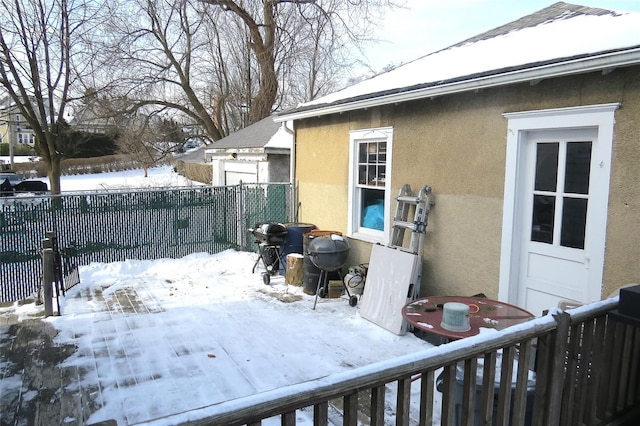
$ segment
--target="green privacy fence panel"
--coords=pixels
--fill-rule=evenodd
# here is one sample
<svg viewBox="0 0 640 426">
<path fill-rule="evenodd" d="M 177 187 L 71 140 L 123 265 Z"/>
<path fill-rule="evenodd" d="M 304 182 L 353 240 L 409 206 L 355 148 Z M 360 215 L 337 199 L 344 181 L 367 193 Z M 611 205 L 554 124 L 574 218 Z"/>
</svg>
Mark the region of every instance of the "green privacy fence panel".
<svg viewBox="0 0 640 426">
<path fill-rule="evenodd" d="M 45 236 L 46 231 L 52 229 L 48 210 L 50 206 L 50 199 L 39 200 L 24 198 L 5 197 L 0 199 L 1 205 L 0 216 L 0 302 L 19 300 L 34 292 L 42 274 L 42 264 L 40 256 L 41 241 Z"/>
<path fill-rule="evenodd" d="M 267 187 L 263 186 L 246 186 L 243 202 L 250 208 L 245 209 L 244 220 L 241 222 L 244 229 L 253 228 L 258 223 L 267 221 L 284 222 L 279 218 L 287 218 L 288 204 L 279 202 L 279 200 L 288 199 L 287 194 L 289 187 L 272 185 Z"/>
<path fill-rule="evenodd" d="M 41 241 L 48 230 L 56 233 L 65 268 L 75 265 L 85 265 L 91 262 L 108 262 L 136 259 L 178 258 L 196 252 L 217 253 L 227 249 L 255 250 L 255 246 L 247 230 L 260 222 L 270 221 L 287 222 L 289 218 L 291 193 L 290 184 L 242 184 L 228 187 L 195 187 L 164 190 L 150 190 L 123 192 L 67 194 L 56 197 L 7 197 L 0 199 L 0 302 L 20 300 L 32 295 L 40 284 L 42 269 L 40 257 Z"/>
</svg>

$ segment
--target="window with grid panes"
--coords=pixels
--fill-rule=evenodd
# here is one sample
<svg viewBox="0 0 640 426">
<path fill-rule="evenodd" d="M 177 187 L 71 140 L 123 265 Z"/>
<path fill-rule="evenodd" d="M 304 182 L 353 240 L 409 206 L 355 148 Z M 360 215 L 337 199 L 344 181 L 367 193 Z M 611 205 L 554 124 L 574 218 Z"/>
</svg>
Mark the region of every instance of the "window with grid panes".
<svg viewBox="0 0 640 426">
<path fill-rule="evenodd" d="M 35 142 L 35 137 L 33 133 L 28 133 L 20 132 L 22 133 L 18 133 L 18 143 L 21 144 L 29 144 L 33 145 Z"/>
<path fill-rule="evenodd" d="M 391 128 L 371 129 L 352 131 L 350 135 L 350 145 L 351 160 L 349 212 L 350 216 L 350 234 L 366 240 L 381 241 L 386 241 L 389 229 L 389 223 L 388 216 L 390 205 L 389 189 L 390 185 L 388 175 L 390 168 L 390 155 L 393 133 Z"/>
</svg>

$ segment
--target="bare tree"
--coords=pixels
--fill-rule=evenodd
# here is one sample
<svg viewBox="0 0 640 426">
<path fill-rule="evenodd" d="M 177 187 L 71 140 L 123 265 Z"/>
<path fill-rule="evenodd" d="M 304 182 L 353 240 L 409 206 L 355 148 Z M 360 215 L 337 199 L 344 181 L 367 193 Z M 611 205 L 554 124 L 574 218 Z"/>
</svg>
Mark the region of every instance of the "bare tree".
<svg viewBox="0 0 640 426">
<path fill-rule="evenodd" d="M 275 106 L 290 106 L 296 101 L 307 101 L 335 89 L 341 71 L 353 64 L 345 54 L 351 49 L 359 49 L 364 42 L 371 40 L 369 36 L 372 28 L 387 9 L 400 6 L 393 0 L 267 0 L 259 2 L 248 0 L 200 0 L 217 6 L 241 20 L 248 34 L 248 44 L 259 69 L 259 89 L 252 98 L 250 110 L 250 121 L 255 122 L 271 114 Z M 281 90 L 279 80 L 287 87 Z M 276 102 L 280 93 L 281 97 L 280 105 Z"/>
<path fill-rule="evenodd" d="M 205 31 L 202 30 L 205 18 L 197 1 L 185 0 L 135 0 L 116 4 L 111 12 L 111 20 L 105 30 L 112 36 L 100 40 L 100 47 L 97 51 L 101 58 L 101 74 L 99 80 L 92 83 L 102 95 L 127 101 L 128 113 L 135 113 L 139 108 L 148 111 L 154 107 L 157 114 L 162 113 L 173 119 L 178 119 L 190 125 L 196 125 L 204 130 L 209 139 L 216 140 L 225 135 L 218 121 L 219 117 L 215 113 L 214 97 L 208 89 L 204 69 L 212 69 Z"/>
<path fill-rule="evenodd" d="M 283 29 L 279 37 L 279 42 L 275 54 L 278 59 L 277 64 L 277 72 L 280 83 L 279 95 L 274 108 L 279 109 L 289 108 L 301 102 L 312 100 L 339 88 L 342 83 L 341 75 L 355 63 L 349 55 L 351 48 L 357 48 L 358 41 L 351 42 L 338 34 L 345 32 L 334 27 L 329 15 L 321 8 L 307 6 L 306 10 L 294 9 L 290 12 L 287 20 L 281 13 L 279 26 Z"/>
<path fill-rule="evenodd" d="M 148 169 L 161 163 L 166 159 L 182 149 L 182 144 L 176 141 L 172 134 L 174 130 L 170 124 L 163 120 L 159 120 L 153 116 L 138 116 L 131 119 L 119 136 L 117 142 L 120 152 L 125 153 L 143 169 L 144 173 L 144 177 L 148 177 Z"/>
<path fill-rule="evenodd" d="M 16 105 L 22 117 L 33 130 L 35 137 L 35 148 L 46 164 L 52 193 L 60 193 L 60 164 L 70 143 L 67 127 L 64 122 L 65 111 L 72 96 L 72 87 L 78 72 L 85 69 L 86 59 L 81 56 L 85 25 L 90 16 L 96 18 L 99 7 L 89 1 L 59 0 L 2 0 L 3 12 L 0 16 L 0 85 Z"/>
<path fill-rule="evenodd" d="M 114 34 L 110 44 L 101 49 L 104 54 L 103 69 L 109 70 L 111 92 L 132 101 L 132 108 L 153 106 L 174 112 L 172 118 L 185 120 L 204 129 L 210 140 L 216 140 L 241 127 L 257 121 L 271 114 L 274 109 L 289 107 L 301 101 L 309 100 L 335 89 L 342 72 L 353 61 L 344 52 L 367 38 L 368 30 L 386 7 L 394 6 L 392 0 L 158 0 L 135 0 L 120 4 L 112 13 L 113 20 L 107 32 Z"/>
</svg>

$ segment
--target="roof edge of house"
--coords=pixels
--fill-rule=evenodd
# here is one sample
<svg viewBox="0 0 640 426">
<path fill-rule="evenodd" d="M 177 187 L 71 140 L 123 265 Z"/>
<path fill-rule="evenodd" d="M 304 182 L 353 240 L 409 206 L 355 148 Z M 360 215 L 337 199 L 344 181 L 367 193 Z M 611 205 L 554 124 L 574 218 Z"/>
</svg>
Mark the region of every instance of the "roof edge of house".
<svg viewBox="0 0 640 426">
<path fill-rule="evenodd" d="M 520 69 L 491 74 L 477 75 L 425 87 L 389 93 L 378 94 L 372 93 L 370 97 L 338 101 L 333 103 L 316 105 L 281 112 L 274 115 L 274 121 L 279 122 L 337 114 L 360 109 L 364 109 L 392 104 L 417 100 L 519 83 L 528 82 L 535 83 L 546 79 L 603 70 L 611 70 L 616 68 L 640 64 L 640 45 L 622 51 L 604 52 L 587 57 L 573 58 L 558 62 L 541 64 Z"/>
</svg>

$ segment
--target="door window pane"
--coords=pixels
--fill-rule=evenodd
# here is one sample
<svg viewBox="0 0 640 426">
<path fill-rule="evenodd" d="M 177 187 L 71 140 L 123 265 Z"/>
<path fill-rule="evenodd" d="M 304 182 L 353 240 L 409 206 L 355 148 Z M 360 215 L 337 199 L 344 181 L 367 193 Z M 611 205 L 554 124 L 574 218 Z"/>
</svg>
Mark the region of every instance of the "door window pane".
<svg viewBox="0 0 640 426">
<path fill-rule="evenodd" d="M 587 214 L 587 209 L 588 199 L 569 198 L 565 197 L 563 202 L 562 221 L 561 235 L 560 242 L 561 246 L 569 247 L 573 248 L 584 249 L 586 220 Z"/>
<path fill-rule="evenodd" d="M 556 187 L 558 168 L 558 161 L 559 143 L 537 143 L 536 161 L 535 184 L 535 190 L 542 191 L 556 191 Z"/>
<path fill-rule="evenodd" d="M 567 142 L 566 165 L 566 173 L 564 189 L 565 193 L 584 194 L 588 194 L 589 188 L 589 181 L 591 157 L 591 152 L 592 142 Z"/>
<path fill-rule="evenodd" d="M 555 197 L 551 196 L 534 195 L 533 206 L 533 219 L 531 237 L 532 241 L 547 243 L 552 244 L 553 242 L 554 214 L 555 216 Z"/>
</svg>

